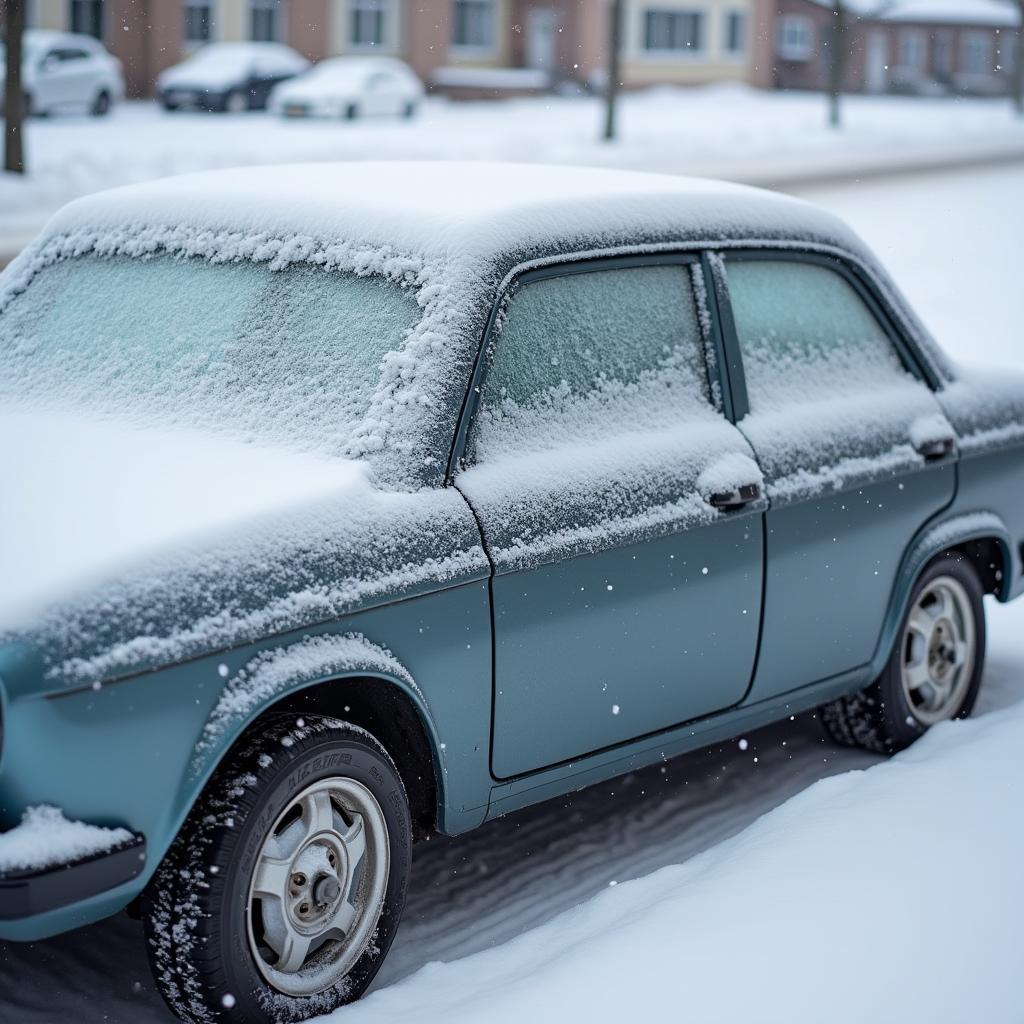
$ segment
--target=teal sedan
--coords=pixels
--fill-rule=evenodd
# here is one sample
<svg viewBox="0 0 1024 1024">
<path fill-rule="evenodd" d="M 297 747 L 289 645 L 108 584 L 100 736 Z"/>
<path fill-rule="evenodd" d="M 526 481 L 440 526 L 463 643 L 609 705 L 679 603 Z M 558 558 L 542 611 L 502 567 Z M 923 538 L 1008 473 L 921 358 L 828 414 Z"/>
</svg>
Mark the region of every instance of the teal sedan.
<svg viewBox="0 0 1024 1024">
<path fill-rule="evenodd" d="M 0 473 L 0 940 L 36 941 L 126 910 L 143 918 L 155 979 L 170 1009 L 184 1021 L 297 1022 L 359 998 L 381 967 L 400 923 L 417 839 L 463 833 L 495 817 L 815 707 L 833 741 L 887 753 L 906 747 L 936 723 L 971 713 L 985 657 L 984 595 L 1008 602 L 1024 591 L 1024 378 L 953 366 L 862 242 L 842 222 L 806 203 L 753 189 L 658 176 L 524 165 L 367 163 L 292 166 L 183 176 L 91 196 L 68 205 L 0 277 Z"/>
</svg>

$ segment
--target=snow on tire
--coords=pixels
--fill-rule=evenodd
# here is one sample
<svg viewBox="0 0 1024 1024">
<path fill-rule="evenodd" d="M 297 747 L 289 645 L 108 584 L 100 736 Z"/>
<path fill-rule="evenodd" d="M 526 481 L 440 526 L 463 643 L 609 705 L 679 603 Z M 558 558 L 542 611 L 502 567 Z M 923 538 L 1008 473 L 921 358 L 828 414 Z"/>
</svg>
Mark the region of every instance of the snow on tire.
<svg viewBox="0 0 1024 1024">
<path fill-rule="evenodd" d="M 276 1024 L 304 1020 L 357 999 L 371 983 L 394 938 L 404 906 L 411 865 L 412 829 L 405 789 L 390 757 L 373 736 L 356 726 L 326 718 L 281 716 L 248 741 L 214 776 L 155 876 L 148 893 L 147 938 L 153 972 L 164 1001 L 181 1020 L 195 1024 L 218 1021 Z"/>
</svg>

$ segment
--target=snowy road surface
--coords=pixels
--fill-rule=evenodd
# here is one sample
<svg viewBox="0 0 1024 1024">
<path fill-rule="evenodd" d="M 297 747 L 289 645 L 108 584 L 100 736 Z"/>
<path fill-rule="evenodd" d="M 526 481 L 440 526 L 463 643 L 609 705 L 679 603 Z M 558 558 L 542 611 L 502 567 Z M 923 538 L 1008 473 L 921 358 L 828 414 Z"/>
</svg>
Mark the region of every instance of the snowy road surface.
<svg viewBox="0 0 1024 1024">
<path fill-rule="evenodd" d="M 341 123 L 328 120 L 285 120 L 259 112 L 227 116 L 164 112 L 151 102 L 120 105 L 109 118 L 65 117 L 30 120 L 25 134 L 29 174 L 23 179 L 0 173 L 0 255 L 18 251 L 62 203 L 91 191 L 181 172 L 254 164 L 357 159 L 488 159 L 572 163 L 696 174 L 759 183 L 785 181 L 909 161 L 941 161 L 979 152 L 1024 152 L 1024 127 L 1004 100 L 850 97 L 845 101 L 843 130 L 837 133 L 826 126 L 824 100 L 814 93 L 777 93 L 732 85 L 701 88 L 647 90 L 622 97 L 620 137 L 612 145 L 599 140 L 602 106 L 595 97 L 543 97 L 496 102 L 451 103 L 432 98 L 413 122 L 384 119 Z"/>
<path fill-rule="evenodd" d="M 1021 848 L 1019 751 L 1024 734 L 1024 607 L 990 605 L 990 656 L 975 727 L 952 727 L 890 765 L 823 786 L 813 784 L 835 774 L 879 765 L 880 758 L 828 745 L 810 715 L 750 734 L 746 743 L 715 747 L 502 819 L 458 840 L 435 840 L 418 849 L 407 916 L 370 1001 L 337 1017 L 355 1022 L 432 1019 L 426 1007 L 443 996 L 446 1021 L 582 1019 L 569 1010 L 623 1014 L 620 996 L 593 1003 L 617 968 L 620 991 L 636 980 L 649 995 L 632 1009 L 651 1020 L 657 1004 L 672 1017 L 691 1007 L 696 1019 L 818 1021 L 867 1012 L 875 1020 L 1020 1022 L 1009 1007 L 1024 1001 L 1024 986 L 1004 958 L 1021 949 L 1021 872 L 1006 870 L 1011 850 Z M 876 248 L 950 352 L 961 359 L 1024 364 L 1024 300 L 1015 253 L 1024 234 L 1024 165 L 806 190 L 808 196 L 846 216 Z M 0 944 L 0 1020 L 20 1024 L 144 1024 L 170 1020 L 152 989 L 138 924 L 120 916 L 78 933 L 29 946 Z M 680 961 L 647 972 L 643 943 L 664 957 L 665 905 L 696 929 L 680 939 Z M 912 993 L 918 971 L 941 980 L 924 1005 L 896 988 L 893 960 Z M 857 830 L 863 840 L 856 859 L 844 851 Z M 937 877 L 948 880 L 938 905 L 930 900 Z M 900 860 L 932 850 L 936 864 Z M 556 956 L 562 938 L 574 942 L 576 952 Z M 749 901 L 729 897 L 745 880 Z M 744 987 L 764 1001 L 744 1005 Z M 924 1019 L 907 1012 L 908 1005 L 928 1008 Z M 414 976 L 429 961 L 450 962 Z M 512 940 L 496 957 L 484 951 Z M 878 864 L 883 887 L 865 864 Z"/>
</svg>

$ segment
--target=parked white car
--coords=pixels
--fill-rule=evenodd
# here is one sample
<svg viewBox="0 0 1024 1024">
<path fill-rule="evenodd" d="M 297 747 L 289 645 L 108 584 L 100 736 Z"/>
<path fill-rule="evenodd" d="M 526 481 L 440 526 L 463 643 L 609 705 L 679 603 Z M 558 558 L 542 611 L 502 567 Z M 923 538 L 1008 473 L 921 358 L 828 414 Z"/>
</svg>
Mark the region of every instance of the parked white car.
<svg viewBox="0 0 1024 1024">
<path fill-rule="evenodd" d="M 205 46 L 184 61 L 165 70 L 157 77 L 157 94 L 166 110 L 195 109 L 234 113 L 264 108 L 272 89 L 284 81 L 302 73 L 310 67 L 310 61 L 291 48 L 282 44 L 266 42 L 240 42 L 236 43 L 216 43 Z"/>
<path fill-rule="evenodd" d="M 42 30 L 26 30 L 23 39 L 22 82 L 26 103 L 26 113 L 38 115 L 85 109 L 98 116 L 108 113 L 114 103 L 124 99 L 125 85 L 121 62 L 106 51 L 99 41 L 88 35 Z M 6 61 L 0 59 L 0 68 Z"/>
<path fill-rule="evenodd" d="M 390 116 L 413 117 L 424 95 L 424 87 L 411 68 L 400 60 L 383 57 L 344 57 L 321 61 L 306 73 L 275 88 L 268 104 L 270 110 L 281 115 L 297 117 L 310 116 L 356 118 L 366 116 Z"/>
</svg>

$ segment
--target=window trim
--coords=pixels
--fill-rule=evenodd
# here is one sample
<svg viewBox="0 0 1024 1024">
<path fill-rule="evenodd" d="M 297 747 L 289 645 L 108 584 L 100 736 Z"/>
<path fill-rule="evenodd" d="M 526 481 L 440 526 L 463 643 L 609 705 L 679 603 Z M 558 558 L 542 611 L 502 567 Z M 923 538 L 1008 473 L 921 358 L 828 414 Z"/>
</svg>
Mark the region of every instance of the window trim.
<svg viewBox="0 0 1024 1024">
<path fill-rule="evenodd" d="M 780 16 L 777 23 L 775 53 L 780 59 L 791 62 L 809 62 L 813 57 L 816 44 L 816 34 L 814 20 L 807 14 L 786 13 Z M 804 37 L 799 40 L 788 37 L 790 30 L 799 30 L 795 33 Z"/>
<path fill-rule="evenodd" d="M 490 40 L 486 43 L 461 43 L 455 40 L 455 4 L 452 5 L 451 14 L 452 23 L 449 35 L 448 48 L 450 54 L 458 58 L 488 58 L 497 55 L 500 49 L 501 30 L 500 17 L 497 0 L 476 0 L 482 4 L 486 4 L 490 12 Z"/>
<path fill-rule="evenodd" d="M 446 486 L 454 482 L 458 471 L 465 467 L 465 458 L 471 431 L 478 409 L 490 361 L 488 353 L 495 326 L 502 309 L 521 287 L 538 281 L 600 271 L 674 265 L 684 267 L 703 266 L 700 248 L 648 254 L 618 255 L 599 255 L 581 259 L 550 262 L 544 265 L 513 270 L 492 301 L 487 321 L 478 345 L 468 386 L 464 396 L 450 450 L 445 479 Z M 704 344 L 702 355 L 709 387 L 717 380 L 725 403 L 728 387 L 721 370 L 722 363 L 716 337 L 712 290 L 705 273 L 705 291 L 707 298 L 707 312 L 712 326 L 710 338 L 704 337 L 703 322 L 700 327 Z M 716 367 L 710 365 L 707 355 L 707 344 L 715 344 Z M 700 319 L 699 298 L 691 282 L 690 286 Z"/>
<path fill-rule="evenodd" d="M 639 12 L 637 56 L 652 62 L 694 59 L 705 59 L 709 51 L 708 42 L 708 29 L 709 21 L 706 9 L 697 5 L 685 7 L 665 6 L 644 6 Z M 695 46 L 671 47 L 647 46 L 649 20 L 650 15 L 664 15 L 670 17 L 688 17 L 693 19 L 693 24 L 699 45 Z"/>
<path fill-rule="evenodd" d="M 738 248 L 714 250 L 710 254 L 722 260 L 725 271 L 723 275 L 714 275 L 715 299 L 727 354 L 726 373 L 736 412 L 744 412 L 732 422 L 736 423 L 750 410 L 742 353 L 728 292 L 728 267 L 730 262 L 790 262 L 817 265 L 836 272 L 848 282 L 874 317 L 894 348 L 905 369 L 934 392 L 940 390 L 941 383 L 932 371 L 913 339 L 908 335 L 871 277 L 863 268 L 844 256 L 799 249 L 761 249 Z"/>
</svg>

